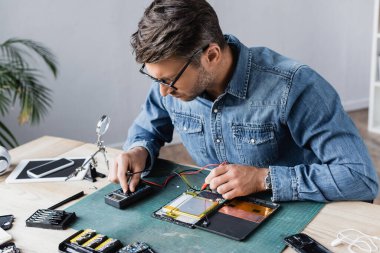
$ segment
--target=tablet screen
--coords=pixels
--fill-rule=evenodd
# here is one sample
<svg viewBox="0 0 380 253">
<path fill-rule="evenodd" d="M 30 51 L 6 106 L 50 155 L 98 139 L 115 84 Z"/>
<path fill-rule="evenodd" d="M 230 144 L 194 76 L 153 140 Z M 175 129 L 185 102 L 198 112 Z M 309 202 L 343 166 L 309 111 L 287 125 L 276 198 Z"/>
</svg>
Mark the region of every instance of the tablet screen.
<svg viewBox="0 0 380 253">
<path fill-rule="evenodd" d="M 266 219 L 280 206 L 275 203 L 259 199 L 251 198 L 240 198 L 228 201 L 225 202 L 216 212 L 212 213 L 195 224 L 196 227 L 211 232 L 236 240 L 243 240 L 251 233 Z"/>
</svg>

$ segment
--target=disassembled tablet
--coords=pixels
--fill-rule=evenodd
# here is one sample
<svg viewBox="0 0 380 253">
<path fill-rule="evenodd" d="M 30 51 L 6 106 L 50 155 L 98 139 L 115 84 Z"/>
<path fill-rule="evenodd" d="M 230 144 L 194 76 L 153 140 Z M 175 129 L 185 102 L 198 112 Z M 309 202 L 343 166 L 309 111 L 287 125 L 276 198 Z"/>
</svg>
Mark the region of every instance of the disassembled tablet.
<svg viewBox="0 0 380 253">
<path fill-rule="evenodd" d="M 173 223 L 191 228 L 195 227 L 227 237 L 236 240 L 243 240 L 276 210 L 279 206 L 279 204 L 251 197 L 242 197 L 231 200 L 225 200 L 219 194 L 208 191 L 194 191 L 190 190 L 183 193 L 172 201 L 153 213 L 153 217 Z"/>
</svg>

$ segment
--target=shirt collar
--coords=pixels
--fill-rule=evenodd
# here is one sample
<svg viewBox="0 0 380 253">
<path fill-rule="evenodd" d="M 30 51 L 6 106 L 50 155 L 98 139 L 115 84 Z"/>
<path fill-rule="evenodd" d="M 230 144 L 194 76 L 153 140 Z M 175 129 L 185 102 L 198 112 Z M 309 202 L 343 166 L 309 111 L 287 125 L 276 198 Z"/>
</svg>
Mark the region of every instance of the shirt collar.
<svg viewBox="0 0 380 253">
<path fill-rule="evenodd" d="M 226 89 L 226 93 L 228 93 L 241 99 L 245 99 L 248 87 L 250 76 L 252 54 L 250 50 L 235 37 L 232 35 L 226 34 L 228 35 L 224 35 L 226 42 L 233 48 L 236 59 L 235 68 L 231 79 Z"/>
</svg>

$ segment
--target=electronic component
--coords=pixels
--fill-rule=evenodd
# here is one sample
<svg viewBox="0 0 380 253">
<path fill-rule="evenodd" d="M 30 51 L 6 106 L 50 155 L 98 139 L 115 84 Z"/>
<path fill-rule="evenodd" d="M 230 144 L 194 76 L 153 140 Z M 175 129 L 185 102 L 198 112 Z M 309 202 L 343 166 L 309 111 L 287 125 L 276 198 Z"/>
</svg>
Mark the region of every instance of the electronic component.
<svg viewBox="0 0 380 253">
<path fill-rule="evenodd" d="M 0 245 L 0 253 L 20 253 L 20 251 L 13 242 L 8 242 L 10 243 L 7 243 Z"/>
<path fill-rule="evenodd" d="M 104 235 L 100 234 L 97 234 L 97 235 L 93 237 L 89 240 L 84 243 L 83 246 L 86 247 L 92 248 L 94 249 L 100 245 L 101 244 L 108 239 L 108 237 Z"/>
<path fill-rule="evenodd" d="M 91 229 L 86 229 L 81 233 L 76 236 L 70 240 L 70 243 L 72 243 L 80 245 L 84 244 L 86 242 L 96 235 L 96 231 Z"/>
<path fill-rule="evenodd" d="M 309 236 L 303 233 L 298 233 L 300 234 L 295 234 L 284 238 L 285 243 L 289 246 L 293 248 L 296 252 L 303 253 L 332 253 L 328 249 L 319 243 Z"/>
<path fill-rule="evenodd" d="M 0 216 L 0 228 L 1 228 L 5 230 L 7 230 L 11 228 L 12 226 L 12 224 L 14 220 L 14 216 L 12 215 L 3 215 L 5 216 Z"/>
<path fill-rule="evenodd" d="M 147 243 L 143 242 L 136 242 L 129 244 L 118 251 L 117 253 L 156 253 L 153 250 Z"/>
<path fill-rule="evenodd" d="M 117 253 L 123 246 L 120 240 L 107 237 L 106 235 L 98 234 L 95 230 L 91 229 L 84 229 L 86 230 L 81 230 L 72 235 L 68 238 L 59 244 L 59 248 L 60 252 L 81 253 Z"/>
<path fill-rule="evenodd" d="M 115 251 L 121 248 L 122 246 L 121 242 L 117 239 L 108 238 L 107 240 L 102 243 L 97 247 L 95 249 L 96 252 L 106 253 L 117 252 Z"/>
<path fill-rule="evenodd" d="M 190 190 L 183 193 L 169 203 L 153 213 L 153 216 L 156 218 L 174 223 L 184 226 L 188 227 L 193 228 L 195 223 L 196 223 L 221 204 L 226 200 L 219 198 L 220 195 L 211 192 L 197 191 L 190 191 Z"/>
<path fill-rule="evenodd" d="M 105 196 L 105 203 L 118 208 L 122 209 L 130 205 L 155 191 L 155 188 L 147 184 L 140 182 L 135 191 L 136 192 L 131 192 L 123 193 L 123 191 L 121 188 L 114 191 L 106 195 Z"/>
</svg>

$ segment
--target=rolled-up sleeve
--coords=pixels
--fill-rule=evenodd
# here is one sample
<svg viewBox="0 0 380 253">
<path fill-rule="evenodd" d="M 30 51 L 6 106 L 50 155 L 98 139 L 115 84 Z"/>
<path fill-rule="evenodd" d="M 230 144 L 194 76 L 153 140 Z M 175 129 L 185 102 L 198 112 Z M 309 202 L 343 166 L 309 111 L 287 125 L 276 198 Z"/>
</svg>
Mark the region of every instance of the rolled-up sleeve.
<svg viewBox="0 0 380 253">
<path fill-rule="evenodd" d="M 353 122 L 343 109 L 338 95 L 328 82 L 307 66 L 302 66 L 295 73 L 289 86 L 286 103 L 284 102 L 282 123 L 287 126 L 292 137 L 298 146 L 313 152 L 321 163 L 301 164 L 292 167 L 284 166 L 270 166 L 274 201 L 305 200 L 310 200 L 323 202 L 337 200 L 371 200 L 375 198 L 378 192 L 378 179 L 366 147 Z"/>
<path fill-rule="evenodd" d="M 160 148 L 167 142 L 171 142 L 174 128 L 172 122 L 163 102 L 163 98 L 159 92 L 159 85 L 153 83 L 141 111 L 130 128 L 129 128 L 127 140 L 123 146 L 123 150 L 129 150 L 135 147 L 143 147 L 149 152 L 149 158 L 146 169 L 148 171 L 153 164 L 159 153 Z M 143 175 L 149 174 L 147 172 Z"/>
</svg>

